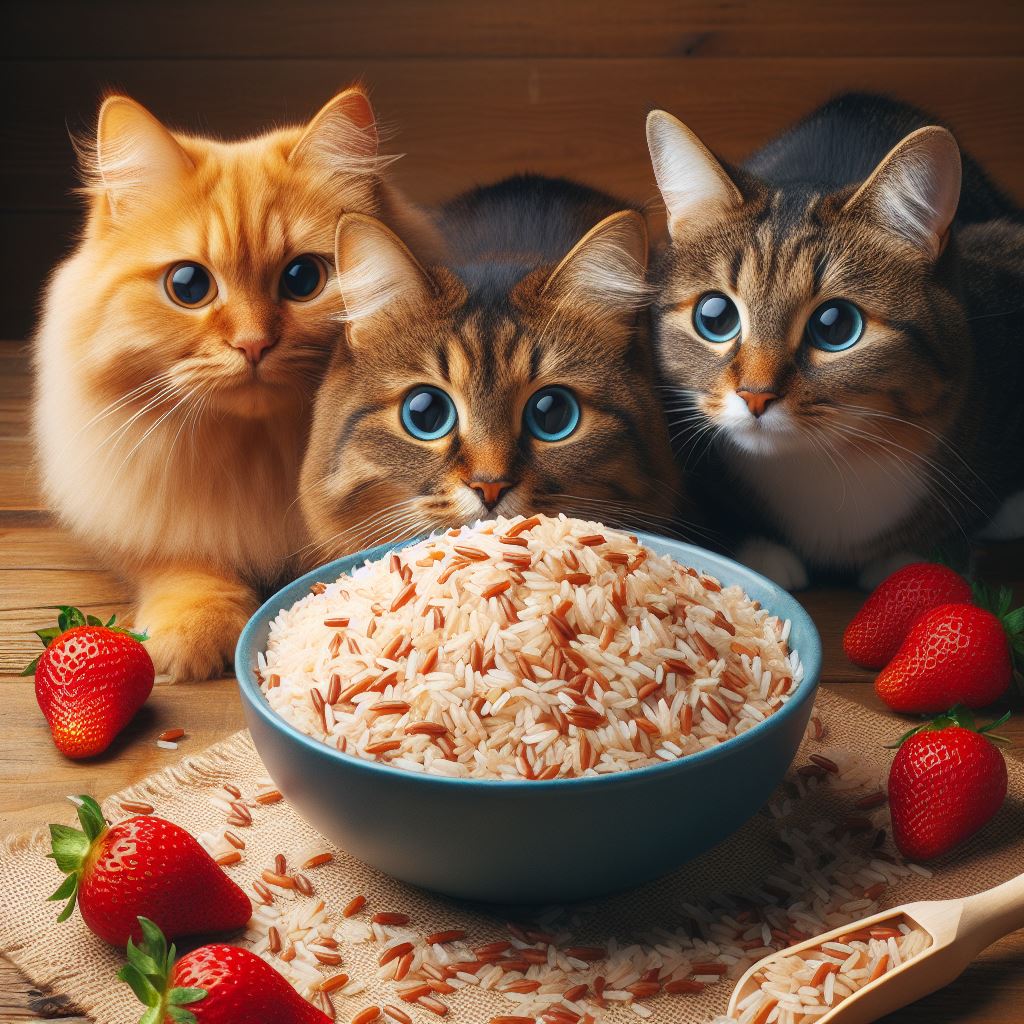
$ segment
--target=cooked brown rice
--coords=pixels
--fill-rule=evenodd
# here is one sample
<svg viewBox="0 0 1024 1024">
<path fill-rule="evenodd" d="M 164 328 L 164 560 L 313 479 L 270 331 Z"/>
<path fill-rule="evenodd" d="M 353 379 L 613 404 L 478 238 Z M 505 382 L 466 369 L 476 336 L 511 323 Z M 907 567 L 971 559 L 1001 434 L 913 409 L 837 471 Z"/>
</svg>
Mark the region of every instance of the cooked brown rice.
<svg viewBox="0 0 1024 1024">
<path fill-rule="evenodd" d="M 763 721 L 788 700 L 803 675 L 797 652 L 788 650 L 789 623 L 767 614 L 737 586 L 722 587 L 717 580 L 653 552 L 635 538 L 593 522 L 536 516 L 490 521 L 436 535 L 321 586 L 275 618 L 258 669 L 269 705 L 300 730 L 351 754 L 407 770 L 445 776 L 516 780 L 592 776 L 669 762 L 731 738 Z"/>
</svg>

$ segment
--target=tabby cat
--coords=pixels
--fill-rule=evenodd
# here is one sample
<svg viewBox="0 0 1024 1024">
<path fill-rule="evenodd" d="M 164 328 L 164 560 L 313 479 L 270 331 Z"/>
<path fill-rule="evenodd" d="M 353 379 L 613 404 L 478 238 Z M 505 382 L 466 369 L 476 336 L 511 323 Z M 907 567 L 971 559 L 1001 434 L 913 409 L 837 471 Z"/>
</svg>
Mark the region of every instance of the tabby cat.
<svg viewBox="0 0 1024 1024">
<path fill-rule="evenodd" d="M 353 87 L 334 97 L 306 126 L 277 129 L 244 141 L 227 142 L 169 131 L 152 114 L 126 96 L 112 96 L 102 104 L 95 138 L 82 146 L 88 216 L 81 242 L 48 283 L 35 342 L 34 435 L 46 493 L 53 511 L 138 586 L 135 623 L 152 633 L 147 647 L 159 671 L 190 679 L 218 673 L 230 658 L 240 629 L 257 605 L 257 587 L 275 580 L 304 541 L 299 514 L 293 508 L 313 393 L 337 333 L 338 291 L 331 268 L 335 228 L 342 209 L 378 214 L 425 248 L 438 241 L 428 218 L 404 201 L 381 176 L 389 160 L 378 155 L 373 112 L 363 91 Z"/>
<path fill-rule="evenodd" d="M 688 456 L 719 525 L 733 534 L 742 560 L 791 588 L 806 585 L 809 570 L 857 574 L 867 587 L 899 565 L 940 548 L 955 550 L 984 527 L 999 537 L 1024 534 L 1024 339 L 1021 335 L 1020 296 L 1024 290 L 1024 227 L 1017 209 L 968 157 L 963 161 L 951 133 L 917 110 L 885 98 L 849 95 L 828 103 L 737 168 L 725 168 L 681 122 L 659 110 L 648 118 L 648 137 L 655 173 L 667 210 L 671 242 L 654 270 L 656 343 L 667 382 L 674 388 L 669 415 L 689 429 Z"/>
<path fill-rule="evenodd" d="M 648 242 L 643 218 L 608 196 L 566 181 L 524 175 L 462 195 L 440 210 L 439 220 L 452 265 L 423 268 L 396 235 L 376 220 L 353 214 L 341 218 L 335 256 L 347 326 L 317 399 L 309 450 L 302 473 L 302 507 L 315 543 L 306 553 L 311 563 L 405 536 L 497 515 L 559 511 L 612 523 L 663 527 L 676 504 L 676 473 L 652 372 L 652 356 L 641 310 L 649 295 L 644 279 Z"/>
</svg>

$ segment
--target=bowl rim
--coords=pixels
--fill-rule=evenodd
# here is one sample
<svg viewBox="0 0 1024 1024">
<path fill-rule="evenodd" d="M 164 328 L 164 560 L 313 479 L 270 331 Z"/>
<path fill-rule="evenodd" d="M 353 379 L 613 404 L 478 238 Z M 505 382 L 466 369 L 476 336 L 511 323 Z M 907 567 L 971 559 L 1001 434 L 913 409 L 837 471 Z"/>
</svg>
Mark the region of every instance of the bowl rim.
<svg viewBox="0 0 1024 1024">
<path fill-rule="evenodd" d="M 546 780 L 463 778 L 422 773 L 347 754 L 303 732 L 272 709 L 255 678 L 253 669 L 259 645 L 257 635 L 278 613 L 308 594 L 311 585 L 329 575 L 333 579 L 352 568 L 423 540 L 428 534 L 391 542 L 336 559 L 306 573 L 273 593 L 248 620 L 235 647 L 234 670 L 243 702 L 269 726 L 314 755 L 327 758 L 343 767 L 394 781 L 408 780 L 412 784 L 446 787 L 476 787 L 489 792 L 501 791 L 578 790 L 594 787 L 631 784 L 677 772 L 738 753 L 798 714 L 808 700 L 813 703 L 820 677 L 822 654 L 821 636 L 809 614 L 793 596 L 775 582 L 732 559 L 700 547 L 657 534 L 635 530 L 631 533 L 647 545 L 662 549 L 678 562 L 688 558 L 707 564 L 712 572 L 723 567 L 746 592 L 750 582 L 772 593 L 772 606 L 762 603 L 770 613 L 801 627 L 808 637 L 799 650 L 804 677 L 793 696 L 776 712 L 742 733 L 712 747 L 660 764 L 601 775 Z"/>
</svg>

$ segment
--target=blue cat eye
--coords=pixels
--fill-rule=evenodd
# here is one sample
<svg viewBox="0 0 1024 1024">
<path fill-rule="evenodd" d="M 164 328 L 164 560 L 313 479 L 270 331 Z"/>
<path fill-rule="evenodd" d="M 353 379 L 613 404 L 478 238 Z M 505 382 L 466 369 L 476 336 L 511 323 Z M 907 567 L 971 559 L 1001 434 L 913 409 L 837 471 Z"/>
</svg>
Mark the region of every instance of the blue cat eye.
<svg viewBox="0 0 1024 1024">
<path fill-rule="evenodd" d="M 282 272 L 280 280 L 280 289 L 283 297 L 295 301 L 307 301 L 315 297 L 322 291 L 327 279 L 327 273 L 323 260 L 313 254 L 304 254 L 292 260 Z"/>
<path fill-rule="evenodd" d="M 211 274 L 202 265 L 195 262 L 185 261 L 173 265 L 168 271 L 165 278 L 165 289 L 168 295 L 176 304 L 188 308 L 198 308 L 210 302 L 217 294 L 216 286 Z"/>
<path fill-rule="evenodd" d="M 864 323 L 863 315 L 856 305 L 844 299 L 835 299 L 822 304 L 811 315 L 806 326 L 806 336 L 809 343 L 818 349 L 829 352 L 838 352 L 850 348 L 858 342 L 863 333 Z"/>
<path fill-rule="evenodd" d="M 713 343 L 724 343 L 735 339 L 740 331 L 741 323 L 738 308 L 731 298 L 719 292 L 708 292 L 701 296 L 694 309 L 693 319 L 695 328 L 702 337 Z"/>
<path fill-rule="evenodd" d="M 526 429 L 535 437 L 546 442 L 554 442 L 563 440 L 572 434 L 579 424 L 581 415 L 579 402 L 573 393 L 567 388 L 556 386 L 550 386 L 538 390 L 527 401 L 523 416 Z"/>
<path fill-rule="evenodd" d="M 457 412 L 450 396 L 438 388 L 426 385 L 422 385 L 415 388 L 406 395 L 401 410 L 401 421 L 404 428 L 408 433 L 419 440 L 430 441 L 439 439 L 451 432 L 457 422 Z"/>
</svg>

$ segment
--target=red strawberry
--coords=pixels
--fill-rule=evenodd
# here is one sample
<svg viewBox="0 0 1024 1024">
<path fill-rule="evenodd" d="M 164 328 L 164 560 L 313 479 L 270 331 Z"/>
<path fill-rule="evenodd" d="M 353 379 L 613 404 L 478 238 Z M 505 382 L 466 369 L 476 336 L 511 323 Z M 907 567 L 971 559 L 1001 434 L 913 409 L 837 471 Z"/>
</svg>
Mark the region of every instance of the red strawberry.
<svg viewBox="0 0 1024 1024">
<path fill-rule="evenodd" d="M 239 929 L 247 923 L 253 910 L 249 899 L 190 834 L 177 825 L 155 816 L 141 814 L 109 827 L 96 800 L 83 795 L 78 811 L 83 830 L 51 823 L 52 857 L 67 877 L 50 900 L 69 900 L 57 920 L 64 921 L 72 914 L 77 900 L 85 924 L 99 937 L 117 946 L 140 934 L 136 917 L 145 912 L 171 937 Z"/>
<path fill-rule="evenodd" d="M 127 949 L 128 963 L 117 976 L 130 985 L 139 998 L 148 1008 L 140 1019 L 140 1024 L 310 1024 L 330 1024 L 331 1019 L 300 996 L 288 982 L 264 960 L 245 949 L 222 944 L 205 945 L 175 961 L 174 945 L 169 948 L 160 929 L 150 920 L 140 916 L 138 925 L 144 938 L 139 948 L 129 941 Z"/>
<path fill-rule="evenodd" d="M 904 737 L 890 769 L 888 789 L 894 841 L 904 856 L 918 861 L 933 858 L 959 845 L 983 827 L 1001 807 L 1007 793 L 1007 770 L 1003 756 L 989 737 L 984 734 L 1007 719 L 1008 715 L 986 727 L 976 731 L 972 717 L 962 708 L 956 708 Z"/>
<path fill-rule="evenodd" d="M 145 637 L 116 627 L 114 616 L 105 624 L 93 616 L 86 616 L 76 608 L 61 606 L 57 627 L 36 631 L 46 649 L 22 674 L 34 674 L 37 701 L 49 725 L 56 747 L 68 757 L 78 759 L 96 755 L 104 751 L 150 696 L 154 680 L 154 665 L 141 642 Z"/>
<path fill-rule="evenodd" d="M 969 603 L 973 600 L 971 586 L 958 574 L 944 565 L 931 563 L 917 563 L 903 567 L 883 581 L 868 598 L 846 629 L 843 640 L 844 650 L 851 661 L 865 668 L 880 669 L 893 657 L 916 619 L 924 612 L 943 604 L 954 603 Z"/>
<path fill-rule="evenodd" d="M 891 709 L 906 713 L 935 713 L 960 702 L 973 709 L 990 705 L 1008 690 L 1013 673 L 1010 641 L 1003 621 L 989 610 L 966 604 L 946 604 L 925 613 L 913 625 L 900 649 L 875 680 L 876 693 Z"/>
</svg>

